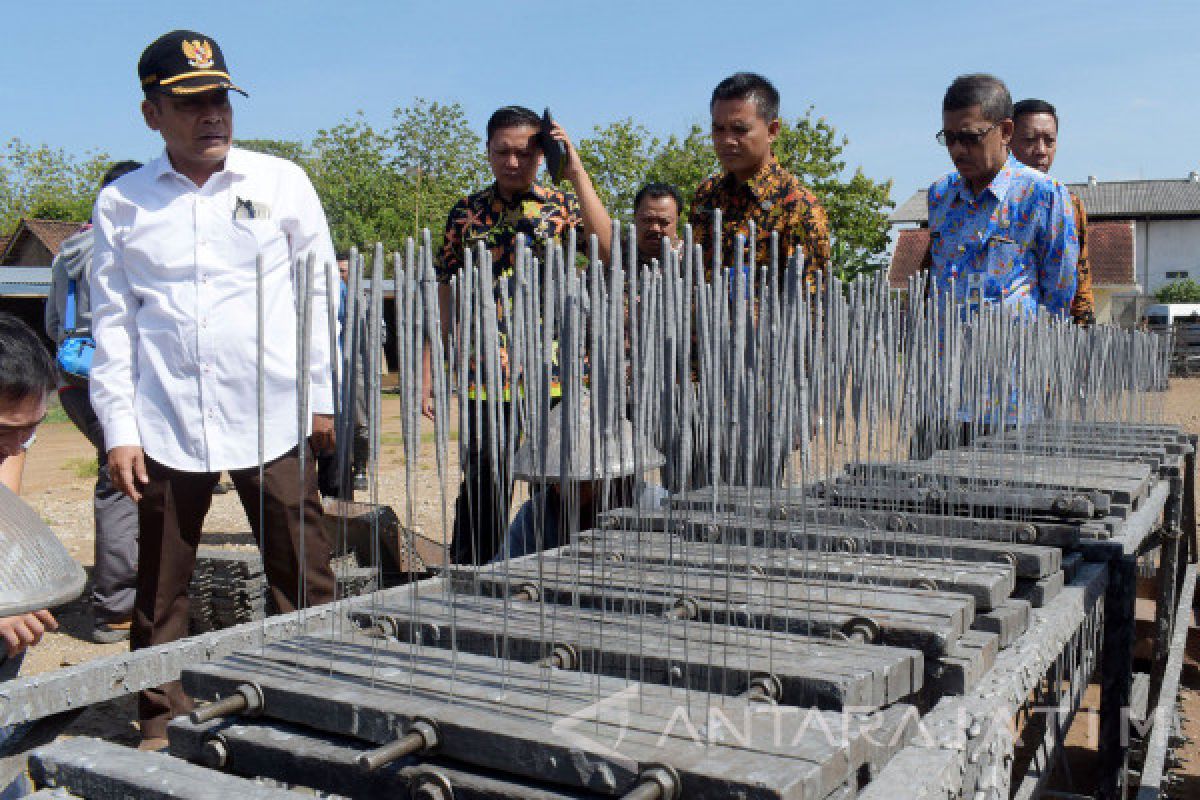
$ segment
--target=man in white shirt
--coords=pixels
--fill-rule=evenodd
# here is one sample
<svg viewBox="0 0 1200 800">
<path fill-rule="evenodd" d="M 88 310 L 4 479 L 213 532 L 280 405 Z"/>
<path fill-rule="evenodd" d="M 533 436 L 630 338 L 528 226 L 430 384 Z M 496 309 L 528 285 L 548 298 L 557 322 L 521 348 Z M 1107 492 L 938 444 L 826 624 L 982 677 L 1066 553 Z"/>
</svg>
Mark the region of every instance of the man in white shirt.
<svg viewBox="0 0 1200 800">
<path fill-rule="evenodd" d="M 314 252 L 317 265 L 310 294 L 313 321 L 309 365 L 312 449 L 326 451 L 333 446 L 332 402 L 324 274 L 334 255 L 327 224 L 315 191 L 300 168 L 281 159 L 232 148 L 232 114 L 228 91 L 244 92 L 232 84 L 221 52 L 212 38 L 190 31 L 174 31 L 159 38 L 144 51 L 137 67 L 145 95 L 141 108 L 147 126 L 163 136 L 165 154 L 103 190 L 94 213 L 96 237 L 91 285 L 96 352 L 91 374 L 91 395 L 109 449 L 108 464 L 114 483 L 139 504 L 140 556 L 131 643 L 135 649 L 168 642 L 187 635 L 189 583 L 205 514 L 221 470 L 230 474 L 261 547 L 273 605 L 280 612 L 331 601 L 335 590 L 311 450 L 306 450 L 302 473 L 299 444 L 309 432 L 298 430 L 295 262 Z M 192 705 L 176 682 L 142 693 L 139 704 L 144 747 L 165 745 L 166 722 Z M 257 366 L 256 256 L 263 259 L 264 331 L 264 480 L 259 480 Z"/>
</svg>

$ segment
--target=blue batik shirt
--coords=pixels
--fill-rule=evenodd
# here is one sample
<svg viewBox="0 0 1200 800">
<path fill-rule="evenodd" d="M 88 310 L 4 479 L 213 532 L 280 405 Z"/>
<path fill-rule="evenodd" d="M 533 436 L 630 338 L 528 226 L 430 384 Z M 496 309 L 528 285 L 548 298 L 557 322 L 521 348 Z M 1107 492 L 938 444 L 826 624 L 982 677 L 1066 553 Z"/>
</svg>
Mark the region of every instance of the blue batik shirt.
<svg viewBox="0 0 1200 800">
<path fill-rule="evenodd" d="M 1040 306 L 1054 314 L 1067 314 L 1075 293 L 1079 247 L 1072 205 L 1066 187 L 1043 174 L 1021 164 L 1010 156 L 1001 170 L 980 194 L 976 197 L 957 171 L 935 182 L 927 192 L 933 276 L 941 293 L 949 292 L 951 279 L 955 281 L 955 300 L 971 309 L 981 303 L 999 303 L 1021 312 L 1032 313 Z"/>
</svg>

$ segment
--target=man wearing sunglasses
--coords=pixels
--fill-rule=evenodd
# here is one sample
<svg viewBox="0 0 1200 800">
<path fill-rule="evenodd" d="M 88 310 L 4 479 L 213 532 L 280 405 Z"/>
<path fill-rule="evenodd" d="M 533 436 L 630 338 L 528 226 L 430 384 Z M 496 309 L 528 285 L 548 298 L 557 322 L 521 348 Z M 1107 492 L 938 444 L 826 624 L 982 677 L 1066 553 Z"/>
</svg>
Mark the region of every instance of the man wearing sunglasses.
<svg viewBox="0 0 1200 800">
<path fill-rule="evenodd" d="M 1030 98 L 1015 103 L 1013 112 L 1014 132 L 1011 147 L 1013 156 L 1020 162 L 1047 175 L 1055 160 L 1058 137 L 1058 118 L 1055 106 L 1043 100 Z M 1087 326 L 1095 323 L 1095 310 L 1086 239 L 1087 216 L 1078 194 L 1067 189 L 1072 205 L 1079 248 L 1076 292 L 1070 307 L 1070 315 L 1077 324 Z"/>
<path fill-rule="evenodd" d="M 1020 163 L 1008 153 L 1014 130 L 1012 98 L 1003 82 L 991 75 L 973 74 L 957 77 L 945 94 L 943 102 L 943 127 L 935 137 L 947 150 L 957 170 L 934 183 L 928 193 L 931 274 L 941 293 L 953 292 L 954 300 L 974 309 L 983 303 L 999 304 L 1027 314 L 1041 307 L 1053 314 L 1066 315 L 1075 296 L 1078 241 L 1070 198 L 1065 187 L 1040 172 Z"/>
</svg>

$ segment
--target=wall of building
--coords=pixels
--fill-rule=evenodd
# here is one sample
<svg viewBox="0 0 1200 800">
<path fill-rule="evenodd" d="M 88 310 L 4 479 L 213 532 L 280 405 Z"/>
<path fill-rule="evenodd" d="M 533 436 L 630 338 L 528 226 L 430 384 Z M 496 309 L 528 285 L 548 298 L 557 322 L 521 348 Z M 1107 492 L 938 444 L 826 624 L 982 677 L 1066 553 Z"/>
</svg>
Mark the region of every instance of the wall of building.
<svg viewBox="0 0 1200 800">
<path fill-rule="evenodd" d="M 34 236 L 28 235 L 22 237 L 4 262 L 9 265 L 30 266 L 51 266 L 54 256 L 46 246 Z"/>
<path fill-rule="evenodd" d="M 1135 231 L 1135 262 L 1138 267 L 1139 282 L 1147 293 L 1153 293 L 1174 278 L 1168 278 L 1167 273 L 1186 272 L 1189 279 L 1200 281 L 1200 219 L 1192 220 L 1151 220 L 1138 222 Z"/>
</svg>

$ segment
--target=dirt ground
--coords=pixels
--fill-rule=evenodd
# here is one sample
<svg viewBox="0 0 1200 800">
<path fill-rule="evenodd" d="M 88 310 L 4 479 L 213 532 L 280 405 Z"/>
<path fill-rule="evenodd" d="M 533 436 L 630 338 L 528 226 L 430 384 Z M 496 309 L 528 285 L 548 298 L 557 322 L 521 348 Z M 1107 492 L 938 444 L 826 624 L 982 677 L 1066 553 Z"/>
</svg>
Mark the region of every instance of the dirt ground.
<svg viewBox="0 0 1200 800">
<path fill-rule="evenodd" d="M 81 434 L 60 414 L 53 414 L 39 432 L 35 447 L 30 450 L 22 496 L 38 511 L 76 559 L 89 570 L 92 563 L 93 533 L 91 494 L 94 477 L 94 452 Z M 358 498 L 392 505 L 402 523 L 438 540 L 447 539 L 457 483 L 440 486 L 434 460 L 432 425 L 423 421 L 421 453 L 411 487 L 405 485 L 397 397 L 385 397 L 378 486 L 369 493 L 359 493 Z M 125 650 L 128 644 L 96 645 L 89 642 L 90 618 L 85 597 L 55 612 L 62 630 L 49 636 L 27 656 L 23 674 L 41 673 Z M 1186 746 L 1178 773 L 1183 780 L 1181 797 L 1200 798 L 1200 729 L 1200 632 L 1193 632 L 1183 694 L 1185 733 L 1193 744 Z M 136 703 L 132 697 L 90 708 L 67 733 L 91 735 L 126 743 L 136 743 Z M 1200 431 L 1200 378 L 1174 379 L 1168 392 L 1150 397 L 1147 416 L 1153 420 L 1182 425 L 1192 432 Z M 248 543 L 248 523 L 234 492 L 215 496 L 204 530 L 205 541 L 213 544 Z M 1071 756 L 1077 793 L 1086 790 L 1090 754 L 1085 728 L 1098 709 L 1098 696 L 1089 695 L 1073 729 Z M 446 475 L 456 475 L 457 443 L 453 439 Z"/>
</svg>

